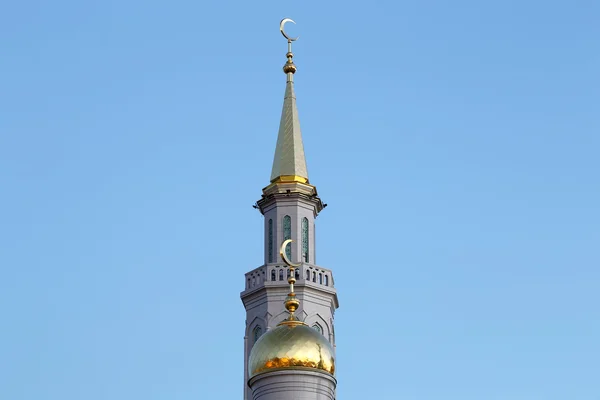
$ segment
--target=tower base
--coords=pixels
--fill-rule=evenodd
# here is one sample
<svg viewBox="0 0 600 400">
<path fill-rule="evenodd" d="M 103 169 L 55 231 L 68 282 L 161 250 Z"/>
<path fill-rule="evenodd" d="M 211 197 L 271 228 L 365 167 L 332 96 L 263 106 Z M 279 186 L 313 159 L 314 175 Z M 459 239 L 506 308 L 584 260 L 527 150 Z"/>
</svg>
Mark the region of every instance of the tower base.
<svg viewBox="0 0 600 400">
<path fill-rule="evenodd" d="M 299 369 L 286 369 L 261 374 L 249 380 L 248 385 L 250 386 L 252 394 L 252 400 L 335 400 L 335 390 L 337 382 L 334 377 L 326 373 L 312 371 Z"/>
</svg>

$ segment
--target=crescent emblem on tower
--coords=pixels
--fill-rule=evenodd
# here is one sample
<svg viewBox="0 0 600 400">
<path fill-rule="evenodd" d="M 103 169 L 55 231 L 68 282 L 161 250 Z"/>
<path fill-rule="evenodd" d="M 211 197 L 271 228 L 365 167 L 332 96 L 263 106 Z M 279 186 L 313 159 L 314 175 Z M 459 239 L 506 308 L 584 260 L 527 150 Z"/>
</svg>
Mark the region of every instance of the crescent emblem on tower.
<svg viewBox="0 0 600 400">
<path fill-rule="evenodd" d="M 280 250 L 280 254 L 283 260 L 289 267 L 293 267 L 294 268 L 298 267 L 302 264 L 301 263 L 295 264 L 291 262 L 287 256 L 286 252 L 285 251 L 287 244 L 293 242 L 293 240 L 292 239 L 288 239 L 283 242 L 281 247 Z"/>
</svg>

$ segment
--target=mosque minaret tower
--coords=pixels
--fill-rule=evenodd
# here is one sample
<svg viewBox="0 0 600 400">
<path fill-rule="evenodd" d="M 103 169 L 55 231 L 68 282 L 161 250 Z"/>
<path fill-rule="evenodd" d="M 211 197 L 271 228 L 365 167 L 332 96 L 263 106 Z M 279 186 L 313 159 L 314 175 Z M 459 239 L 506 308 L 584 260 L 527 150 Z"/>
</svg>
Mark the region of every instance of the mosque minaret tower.
<svg viewBox="0 0 600 400">
<path fill-rule="evenodd" d="M 332 271 L 316 264 L 315 219 L 325 206 L 319 197 L 316 188 L 309 181 L 294 90 L 294 75 L 297 69 L 293 62 L 292 43 L 296 38 L 289 37 L 284 30 L 285 23 L 294 21 L 287 18 L 281 21 L 280 30 L 288 42 L 287 61 L 283 68 L 287 78 L 282 112 L 270 181 L 256 205 L 264 217 L 264 264 L 245 274 L 245 289 L 240 295 L 246 311 L 244 343 L 244 400 L 334 400 L 336 387 L 334 313 L 339 306 Z"/>
</svg>

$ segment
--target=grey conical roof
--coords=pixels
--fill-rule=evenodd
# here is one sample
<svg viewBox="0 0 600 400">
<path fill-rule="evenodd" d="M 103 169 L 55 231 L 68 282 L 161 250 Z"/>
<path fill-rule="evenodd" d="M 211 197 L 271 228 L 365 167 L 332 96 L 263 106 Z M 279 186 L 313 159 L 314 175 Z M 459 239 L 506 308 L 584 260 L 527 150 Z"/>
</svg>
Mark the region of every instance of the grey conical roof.
<svg viewBox="0 0 600 400">
<path fill-rule="evenodd" d="M 293 75 L 288 72 L 283 106 L 277 142 L 271 177 L 272 182 L 282 177 L 292 177 L 292 176 L 304 178 L 308 181 L 308 175 L 303 145 L 294 90 Z"/>
</svg>

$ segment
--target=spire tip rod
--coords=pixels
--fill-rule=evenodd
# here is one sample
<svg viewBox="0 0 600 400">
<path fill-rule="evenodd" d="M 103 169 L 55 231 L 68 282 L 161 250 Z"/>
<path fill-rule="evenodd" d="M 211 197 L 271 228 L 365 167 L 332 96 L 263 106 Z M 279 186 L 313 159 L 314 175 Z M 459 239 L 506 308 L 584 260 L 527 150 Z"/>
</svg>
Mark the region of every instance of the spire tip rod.
<svg viewBox="0 0 600 400">
<path fill-rule="evenodd" d="M 283 18 L 280 23 L 280 31 L 287 40 L 288 44 L 288 51 L 286 55 L 288 59 L 286 63 L 283 68 L 284 73 L 288 74 L 289 81 L 292 78 L 289 74 L 293 74 L 296 72 L 297 68 L 291 59 L 293 59 L 292 46 L 292 42 L 297 40 L 300 36 L 294 37 L 290 37 L 285 31 L 285 23 L 290 22 L 296 24 L 292 19 L 288 18 Z"/>
</svg>

